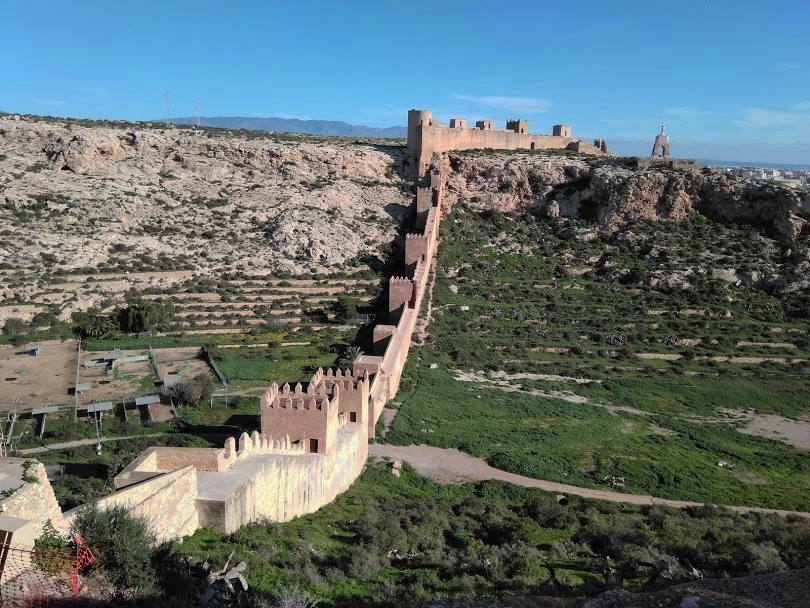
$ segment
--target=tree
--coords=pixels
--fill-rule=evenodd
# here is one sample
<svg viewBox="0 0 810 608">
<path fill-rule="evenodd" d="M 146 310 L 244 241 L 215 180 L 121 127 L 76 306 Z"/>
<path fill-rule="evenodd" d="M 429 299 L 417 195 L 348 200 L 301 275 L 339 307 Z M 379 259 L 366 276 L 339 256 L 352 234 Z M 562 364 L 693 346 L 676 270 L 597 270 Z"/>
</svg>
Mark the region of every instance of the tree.
<svg viewBox="0 0 810 608">
<path fill-rule="evenodd" d="M 335 321 L 342 323 L 350 322 L 355 320 L 357 316 L 357 312 L 358 300 L 348 296 L 339 296 L 333 303 L 330 308 L 334 316 Z"/>
<path fill-rule="evenodd" d="M 22 318 L 12 317 L 7 319 L 3 327 L 3 334 L 12 338 L 26 333 L 28 329 L 28 325 Z"/>
<path fill-rule="evenodd" d="M 352 367 L 364 353 L 358 346 L 353 345 L 346 348 L 339 359 L 338 364 L 342 367 Z"/>
<path fill-rule="evenodd" d="M 84 544 L 91 548 L 96 558 L 91 568 L 102 571 L 113 587 L 113 596 L 133 598 L 153 593 L 156 587 L 156 577 L 152 562 L 153 553 L 157 538 L 150 530 L 145 519 L 132 515 L 126 507 L 117 505 L 104 509 L 93 503 L 82 508 L 73 521 L 71 528 L 71 535 L 79 534 Z"/>
<path fill-rule="evenodd" d="M 172 387 L 173 397 L 182 405 L 189 405 L 207 401 L 211 397 L 213 390 L 213 383 L 209 375 L 205 373 L 201 373 L 191 378 L 185 378 Z"/>
<path fill-rule="evenodd" d="M 111 337 L 117 333 L 118 328 L 111 316 L 99 314 L 89 314 L 78 327 L 78 333 L 83 338 L 88 337 L 98 339 L 103 339 Z"/>
<path fill-rule="evenodd" d="M 175 308 L 172 300 L 145 300 L 138 298 L 128 302 L 127 307 L 118 310 L 118 317 L 121 330 L 135 333 L 152 330 L 168 326 L 174 318 Z"/>
</svg>

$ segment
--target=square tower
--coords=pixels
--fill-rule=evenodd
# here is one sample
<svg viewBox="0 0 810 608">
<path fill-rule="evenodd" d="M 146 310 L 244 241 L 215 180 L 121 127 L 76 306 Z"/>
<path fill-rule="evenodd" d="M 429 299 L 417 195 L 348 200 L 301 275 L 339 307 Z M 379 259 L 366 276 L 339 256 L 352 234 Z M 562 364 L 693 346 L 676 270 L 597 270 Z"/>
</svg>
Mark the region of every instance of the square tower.
<svg viewBox="0 0 810 608">
<path fill-rule="evenodd" d="M 491 120 L 481 120 L 476 122 L 476 128 L 482 130 L 495 130 L 495 122 Z"/>
<path fill-rule="evenodd" d="M 552 135 L 557 136 L 568 138 L 571 138 L 571 125 L 554 125 Z"/>
<path fill-rule="evenodd" d="M 450 128 L 456 128 L 463 129 L 467 127 L 467 122 L 465 118 L 450 118 Z"/>
<path fill-rule="evenodd" d="M 507 120 L 506 125 L 506 130 L 513 131 L 520 134 L 528 134 L 528 129 L 527 120 L 517 119 L 515 120 Z"/>
</svg>

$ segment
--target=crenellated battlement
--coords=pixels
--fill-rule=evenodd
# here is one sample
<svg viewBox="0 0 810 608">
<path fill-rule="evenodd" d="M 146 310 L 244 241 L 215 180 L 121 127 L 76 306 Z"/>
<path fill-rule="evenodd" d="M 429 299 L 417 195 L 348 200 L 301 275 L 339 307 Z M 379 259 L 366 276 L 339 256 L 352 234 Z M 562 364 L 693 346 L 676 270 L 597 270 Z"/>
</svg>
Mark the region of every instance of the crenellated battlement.
<svg viewBox="0 0 810 608">
<path fill-rule="evenodd" d="M 505 129 L 496 129 L 494 121 L 488 120 L 477 121 L 475 128 L 468 128 L 466 118 L 453 118 L 449 126 L 440 124 L 429 110 L 409 110 L 408 115 L 408 155 L 415 167 L 417 175 L 422 176 L 430 165 L 433 154 L 462 149 L 491 149 L 514 150 L 570 149 L 589 154 L 604 154 L 608 146 L 593 146 L 588 142 L 573 137 L 570 125 L 559 124 L 553 126 L 553 135 L 544 135 L 530 134 L 527 121 L 523 119 L 507 119 Z"/>
</svg>

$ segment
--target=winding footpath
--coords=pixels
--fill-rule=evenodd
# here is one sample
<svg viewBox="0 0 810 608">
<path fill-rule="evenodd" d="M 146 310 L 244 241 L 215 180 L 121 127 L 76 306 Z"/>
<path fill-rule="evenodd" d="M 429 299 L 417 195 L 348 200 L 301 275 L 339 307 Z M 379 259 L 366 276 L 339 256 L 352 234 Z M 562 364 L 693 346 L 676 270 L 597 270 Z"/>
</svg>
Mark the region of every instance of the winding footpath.
<svg viewBox="0 0 810 608">
<path fill-rule="evenodd" d="M 369 456 L 384 457 L 406 461 L 419 473 L 441 483 L 459 483 L 471 481 L 498 480 L 526 487 L 534 487 L 547 491 L 609 501 L 641 505 L 653 505 L 657 504 L 680 508 L 691 506 L 702 506 L 706 503 L 665 499 L 646 495 L 627 494 L 619 492 L 587 488 L 536 479 L 506 472 L 492 467 L 483 460 L 451 448 L 440 448 L 424 445 L 401 446 L 384 444 L 371 444 L 369 448 Z M 742 513 L 749 512 L 779 514 L 783 516 L 794 515 L 810 519 L 810 513 L 806 512 L 771 509 L 757 507 L 718 505 Z"/>
</svg>

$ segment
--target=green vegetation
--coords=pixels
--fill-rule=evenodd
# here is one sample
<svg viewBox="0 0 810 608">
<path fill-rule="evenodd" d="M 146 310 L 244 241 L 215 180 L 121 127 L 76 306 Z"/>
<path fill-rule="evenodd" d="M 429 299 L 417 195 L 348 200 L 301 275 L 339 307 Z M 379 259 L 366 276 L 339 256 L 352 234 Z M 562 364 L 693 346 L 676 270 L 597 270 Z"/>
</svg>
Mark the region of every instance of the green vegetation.
<svg viewBox="0 0 810 608">
<path fill-rule="evenodd" d="M 114 599 L 129 599 L 151 594 L 156 590 L 156 575 L 151 562 L 156 540 L 146 521 L 131 514 L 126 507 L 117 505 L 102 509 L 95 505 L 87 505 L 80 510 L 73 521 L 70 533 L 79 535 L 87 546 L 92 547 L 95 559 L 90 569 L 102 572 L 106 581 L 112 586 Z"/>
<path fill-rule="evenodd" d="M 266 387 L 273 382 L 280 384 L 287 382 L 308 382 L 313 372 L 319 367 L 328 367 L 335 363 L 335 352 L 324 352 L 322 345 L 274 346 L 265 348 L 225 349 L 220 350 L 222 358 L 218 364 L 230 383 L 245 387 Z"/>
<path fill-rule="evenodd" d="M 583 223 L 537 219 L 531 215 L 476 214 L 458 205 L 443 225 L 429 339 L 405 367 L 400 395 L 403 404 L 386 441 L 400 444 L 421 443 L 462 449 L 500 468 L 524 475 L 592 487 L 605 487 L 607 481 L 630 492 L 687 500 L 810 510 L 810 460 L 805 452 L 782 442 L 739 433 L 743 415 L 776 415 L 799 420 L 807 415 L 809 340 L 801 292 L 780 289 L 791 282 L 789 265 L 783 281 L 773 280 L 760 290 L 711 278 L 713 268 L 726 267 L 761 273 L 801 257 L 807 242 L 780 245 L 748 229 L 727 228 L 696 217 L 684 223 L 636 224 L 631 235 L 600 238 Z M 782 358 L 782 362 L 724 361 L 715 357 Z M 676 361 L 638 357 L 676 355 Z M 471 374 L 465 382 L 456 378 L 464 371 Z"/>
<path fill-rule="evenodd" d="M 395 477 L 385 462 L 372 463 L 348 491 L 317 512 L 284 524 L 268 523 L 248 525 L 229 535 L 206 527 L 174 550 L 196 565 L 209 556 L 213 563 L 222 563 L 232 550 L 237 561 L 246 560 L 248 581 L 259 594 L 272 595 L 283 587 L 304 589 L 330 606 L 381 605 L 483 595 L 526 594 L 593 594 L 620 584 L 632 589 L 651 588 L 687 578 L 687 563 L 709 576 L 736 575 L 801 567 L 810 561 L 810 526 L 806 520 L 736 513 L 714 508 L 679 510 L 663 507 L 641 508 L 573 498 L 563 506 L 551 494 L 496 482 L 445 486 L 426 480 L 405 464 L 400 477 Z M 660 557 L 669 562 L 672 575 L 654 578 L 655 572 L 641 562 L 657 563 Z M 558 585 L 549 576 L 553 567 Z"/>
</svg>

